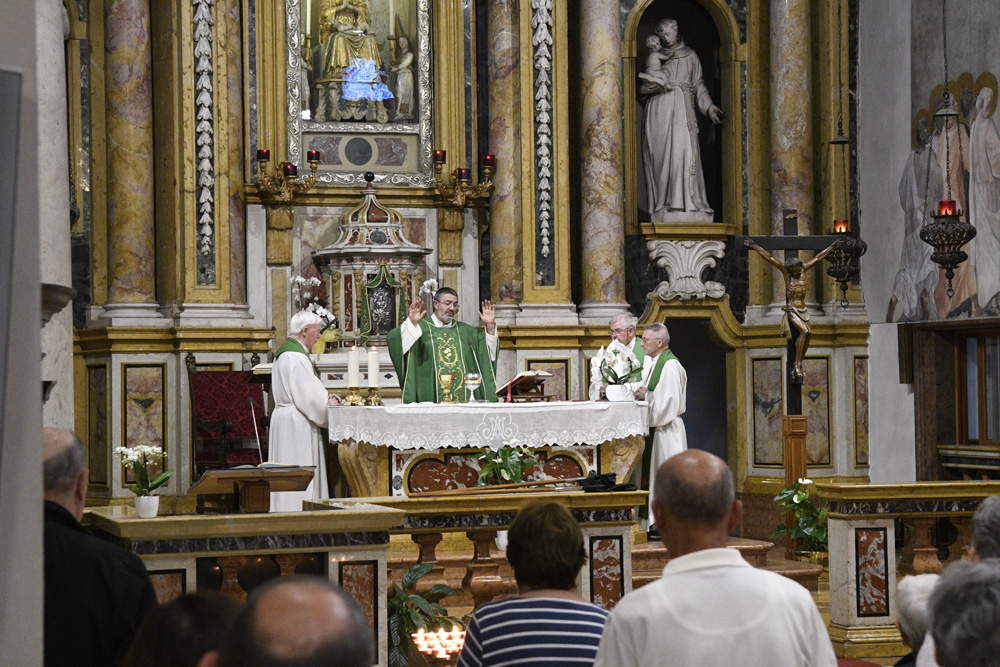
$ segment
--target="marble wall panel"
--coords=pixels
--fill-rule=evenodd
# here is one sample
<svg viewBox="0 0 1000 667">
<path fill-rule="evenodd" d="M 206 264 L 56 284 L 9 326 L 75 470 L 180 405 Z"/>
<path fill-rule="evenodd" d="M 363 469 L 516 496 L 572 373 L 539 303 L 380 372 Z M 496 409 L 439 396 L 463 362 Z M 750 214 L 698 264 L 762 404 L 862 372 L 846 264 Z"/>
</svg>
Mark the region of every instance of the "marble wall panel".
<svg viewBox="0 0 1000 667">
<path fill-rule="evenodd" d="M 186 592 L 187 584 L 186 570 L 181 569 L 179 570 L 168 570 L 152 571 L 149 573 L 151 578 L 158 603 L 162 605 L 180 597 Z"/>
<path fill-rule="evenodd" d="M 865 466 L 869 464 L 869 397 L 868 356 L 853 356 L 854 374 L 854 390 L 853 394 L 854 422 L 855 465 L 860 466 Z"/>
<path fill-rule="evenodd" d="M 570 360 L 566 359 L 526 359 L 525 364 L 526 370 L 540 370 L 550 372 L 553 376 L 545 380 L 544 386 L 546 395 L 552 396 L 554 400 L 569 400 L 569 389 L 571 381 Z"/>
<path fill-rule="evenodd" d="M 856 587 L 857 615 L 861 617 L 886 616 L 890 615 L 889 598 L 887 532 L 885 528 L 872 527 L 855 529 L 856 569 Z"/>
<path fill-rule="evenodd" d="M 338 575 L 341 587 L 351 594 L 361 607 L 373 633 L 373 640 L 377 642 L 377 638 L 379 634 L 378 621 L 378 561 L 355 562 L 341 562 Z M 378 646 L 374 645 L 374 653 L 378 655 Z"/>
<path fill-rule="evenodd" d="M 623 564 L 623 542 L 621 536 L 590 536 L 590 601 L 610 611 L 625 594 L 623 583 L 624 579 Z"/>
<path fill-rule="evenodd" d="M 109 482 L 108 454 L 110 450 L 110 399 L 108 381 L 108 368 L 106 364 L 87 366 L 87 399 L 88 403 L 87 432 L 89 484 L 106 486 Z"/>
<path fill-rule="evenodd" d="M 804 377 L 802 387 L 802 413 L 807 416 L 808 432 L 806 438 L 807 462 L 808 466 L 830 466 L 832 461 L 831 450 L 830 425 L 831 421 L 830 408 L 829 357 L 816 357 L 803 359 Z"/>
<path fill-rule="evenodd" d="M 166 390 L 166 364 L 122 364 L 122 443 L 129 447 L 140 444 L 155 445 L 163 448 L 164 453 L 168 453 L 166 422 L 167 407 Z M 164 460 L 149 466 L 150 477 L 156 477 L 163 469 Z M 129 468 L 123 478 L 125 484 L 134 483 L 134 476 Z"/>
<path fill-rule="evenodd" d="M 753 435 L 754 466 L 781 466 L 783 461 L 782 434 L 783 361 L 781 357 L 752 358 Z"/>
</svg>

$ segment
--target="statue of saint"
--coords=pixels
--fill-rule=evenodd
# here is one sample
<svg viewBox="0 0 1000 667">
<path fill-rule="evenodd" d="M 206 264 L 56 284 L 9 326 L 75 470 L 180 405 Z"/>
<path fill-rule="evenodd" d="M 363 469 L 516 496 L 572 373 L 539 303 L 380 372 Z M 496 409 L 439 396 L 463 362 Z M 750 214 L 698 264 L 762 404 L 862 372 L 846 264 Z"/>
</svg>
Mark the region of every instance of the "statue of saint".
<svg viewBox="0 0 1000 667">
<path fill-rule="evenodd" d="M 754 250 L 767 261 L 778 269 L 783 274 L 786 290 L 786 301 L 781 326 L 781 333 L 790 341 L 793 337 L 793 327 L 799 334 L 796 344 L 796 353 L 792 376 L 800 382 L 804 376 L 802 364 L 809 342 L 810 335 L 809 314 L 805 303 L 806 285 L 805 274 L 831 252 L 841 242 L 838 240 L 818 253 L 809 261 L 804 264 L 799 257 L 790 257 L 783 264 L 748 237 L 744 242 L 745 246 Z"/>
<path fill-rule="evenodd" d="M 402 35 L 397 38 L 398 62 L 390 68 L 396 75 L 396 113 L 395 117 L 397 120 L 410 119 L 414 117 L 413 99 L 414 95 L 413 74 L 413 65 L 414 57 L 408 37 Z"/>
<path fill-rule="evenodd" d="M 679 39 L 677 21 L 665 18 L 656 26 L 656 34 L 649 37 L 645 44 L 649 52 L 645 62 L 645 71 L 639 75 L 641 82 L 639 93 L 646 98 L 643 119 L 642 161 L 646 185 L 646 204 L 653 221 L 711 222 L 714 218 L 713 209 L 708 205 L 701 162 L 696 108 L 716 124 L 722 124 L 723 113 L 713 102 L 703 81 L 701 64 L 697 55 Z"/>
<path fill-rule="evenodd" d="M 319 34 L 322 56 L 316 83 L 320 98 L 317 108 L 317 121 L 357 120 L 367 119 L 386 123 L 387 117 L 383 100 L 391 96 L 381 78 L 381 58 L 370 23 L 367 0 L 325 0 L 319 16 Z"/>
</svg>

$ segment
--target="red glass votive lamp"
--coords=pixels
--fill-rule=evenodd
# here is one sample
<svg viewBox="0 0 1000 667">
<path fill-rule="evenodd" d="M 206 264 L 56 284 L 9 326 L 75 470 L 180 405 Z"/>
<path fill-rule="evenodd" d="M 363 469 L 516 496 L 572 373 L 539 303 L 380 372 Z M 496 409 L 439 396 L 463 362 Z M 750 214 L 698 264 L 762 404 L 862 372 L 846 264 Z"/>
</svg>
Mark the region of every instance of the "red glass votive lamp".
<svg viewBox="0 0 1000 667">
<path fill-rule="evenodd" d="M 955 200 L 941 200 L 939 203 L 939 211 L 940 215 L 957 215 L 957 206 Z"/>
<path fill-rule="evenodd" d="M 258 149 L 256 155 L 258 162 L 265 162 L 269 161 L 270 157 L 270 151 L 267 149 Z"/>
<path fill-rule="evenodd" d="M 307 161 L 311 163 L 320 161 L 320 152 L 316 150 L 308 150 L 307 153 Z"/>
<path fill-rule="evenodd" d="M 850 231 L 850 227 L 849 223 L 847 219 L 834 219 L 834 232 L 837 234 L 848 234 Z"/>
<path fill-rule="evenodd" d="M 284 163 L 282 166 L 284 175 L 287 177 L 294 177 L 298 175 L 297 166 L 293 164 L 289 163 Z"/>
<path fill-rule="evenodd" d="M 496 156 L 492 154 L 485 154 L 482 160 L 482 167 L 494 168 L 496 165 Z"/>
<path fill-rule="evenodd" d="M 432 160 L 434 163 L 441 164 L 445 163 L 446 159 L 446 151 L 438 149 L 433 151 L 432 156 Z"/>
<path fill-rule="evenodd" d="M 471 181 L 471 174 L 469 168 L 458 168 L 457 171 L 457 179 L 461 181 Z"/>
</svg>

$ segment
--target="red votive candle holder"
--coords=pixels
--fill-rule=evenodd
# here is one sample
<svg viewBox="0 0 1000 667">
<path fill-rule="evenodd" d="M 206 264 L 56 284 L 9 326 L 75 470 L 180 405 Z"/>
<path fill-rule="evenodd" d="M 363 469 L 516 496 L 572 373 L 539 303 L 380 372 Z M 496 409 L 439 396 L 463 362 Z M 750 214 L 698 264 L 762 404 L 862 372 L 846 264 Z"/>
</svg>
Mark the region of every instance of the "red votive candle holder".
<svg viewBox="0 0 1000 667">
<path fill-rule="evenodd" d="M 467 181 L 471 180 L 470 170 L 467 168 L 458 168 L 457 171 L 457 176 L 458 180 L 462 180 Z"/>
<path fill-rule="evenodd" d="M 485 154 L 482 160 L 482 166 L 492 168 L 496 167 L 496 156 L 492 154 Z"/>
<path fill-rule="evenodd" d="M 442 164 L 446 162 L 446 151 L 444 150 L 438 149 L 433 151 L 432 156 L 432 161 L 435 163 Z"/>
<path fill-rule="evenodd" d="M 834 232 L 838 234 L 846 234 L 850 232 L 850 228 L 848 220 L 844 219 L 834 219 Z"/>
<path fill-rule="evenodd" d="M 289 163 L 284 163 L 282 167 L 283 168 L 283 172 L 286 177 L 293 177 L 297 176 L 297 166 L 293 164 Z"/>
<path fill-rule="evenodd" d="M 939 213 L 942 215 L 955 215 L 957 211 L 957 206 L 955 200 L 941 200 L 939 203 Z"/>
<path fill-rule="evenodd" d="M 307 162 L 320 162 L 320 152 L 316 150 L 308 150 L 307 153 Z"/>
<path fill-rule="evenodd" d="M 256 155 L 258 162 L 265 162 L 269 161 L 270 157 L 270 151 L 267 149 L 258 149 Z"/>
</svg>

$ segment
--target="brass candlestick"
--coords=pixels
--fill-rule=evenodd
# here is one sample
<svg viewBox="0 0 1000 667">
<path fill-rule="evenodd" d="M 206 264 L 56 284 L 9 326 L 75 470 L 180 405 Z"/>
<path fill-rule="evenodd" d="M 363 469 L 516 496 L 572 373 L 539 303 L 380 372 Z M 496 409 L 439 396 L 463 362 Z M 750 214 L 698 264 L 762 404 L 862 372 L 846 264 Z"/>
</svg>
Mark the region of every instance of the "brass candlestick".
<svg viewBox="0 0 1000 667">
<path fill-rule="evenodd" d="M 344 399 L 343 404 L 348 406 L 355 405 L 365 405 L 364 400 L 361 396 L 358 387 L 349 387 L 348 394 Z"/>
<path fill-rule="evenodd" d="M 374 406 L 382 406 L 383 402 L 379 394 L 378 388 L 374 387 L 371 387 L 365 400 L 365 405 Z"/>
<path fill-rule="evenodd" d="M 309 191 L 315 184 L 317 180 L 317 171 L 320 157 L 318 151 L 309 151 L 308 160 L 310 167 L 310 175 L 299 179 L 297 166 L 288 162 L 282 162 L 269 172 L 267 168 L 270 158 L 270 153 L 265 149 L 258 151 L 258 185 L 272 202 L 290 203 L 296 194 Z"/>
</svg>

